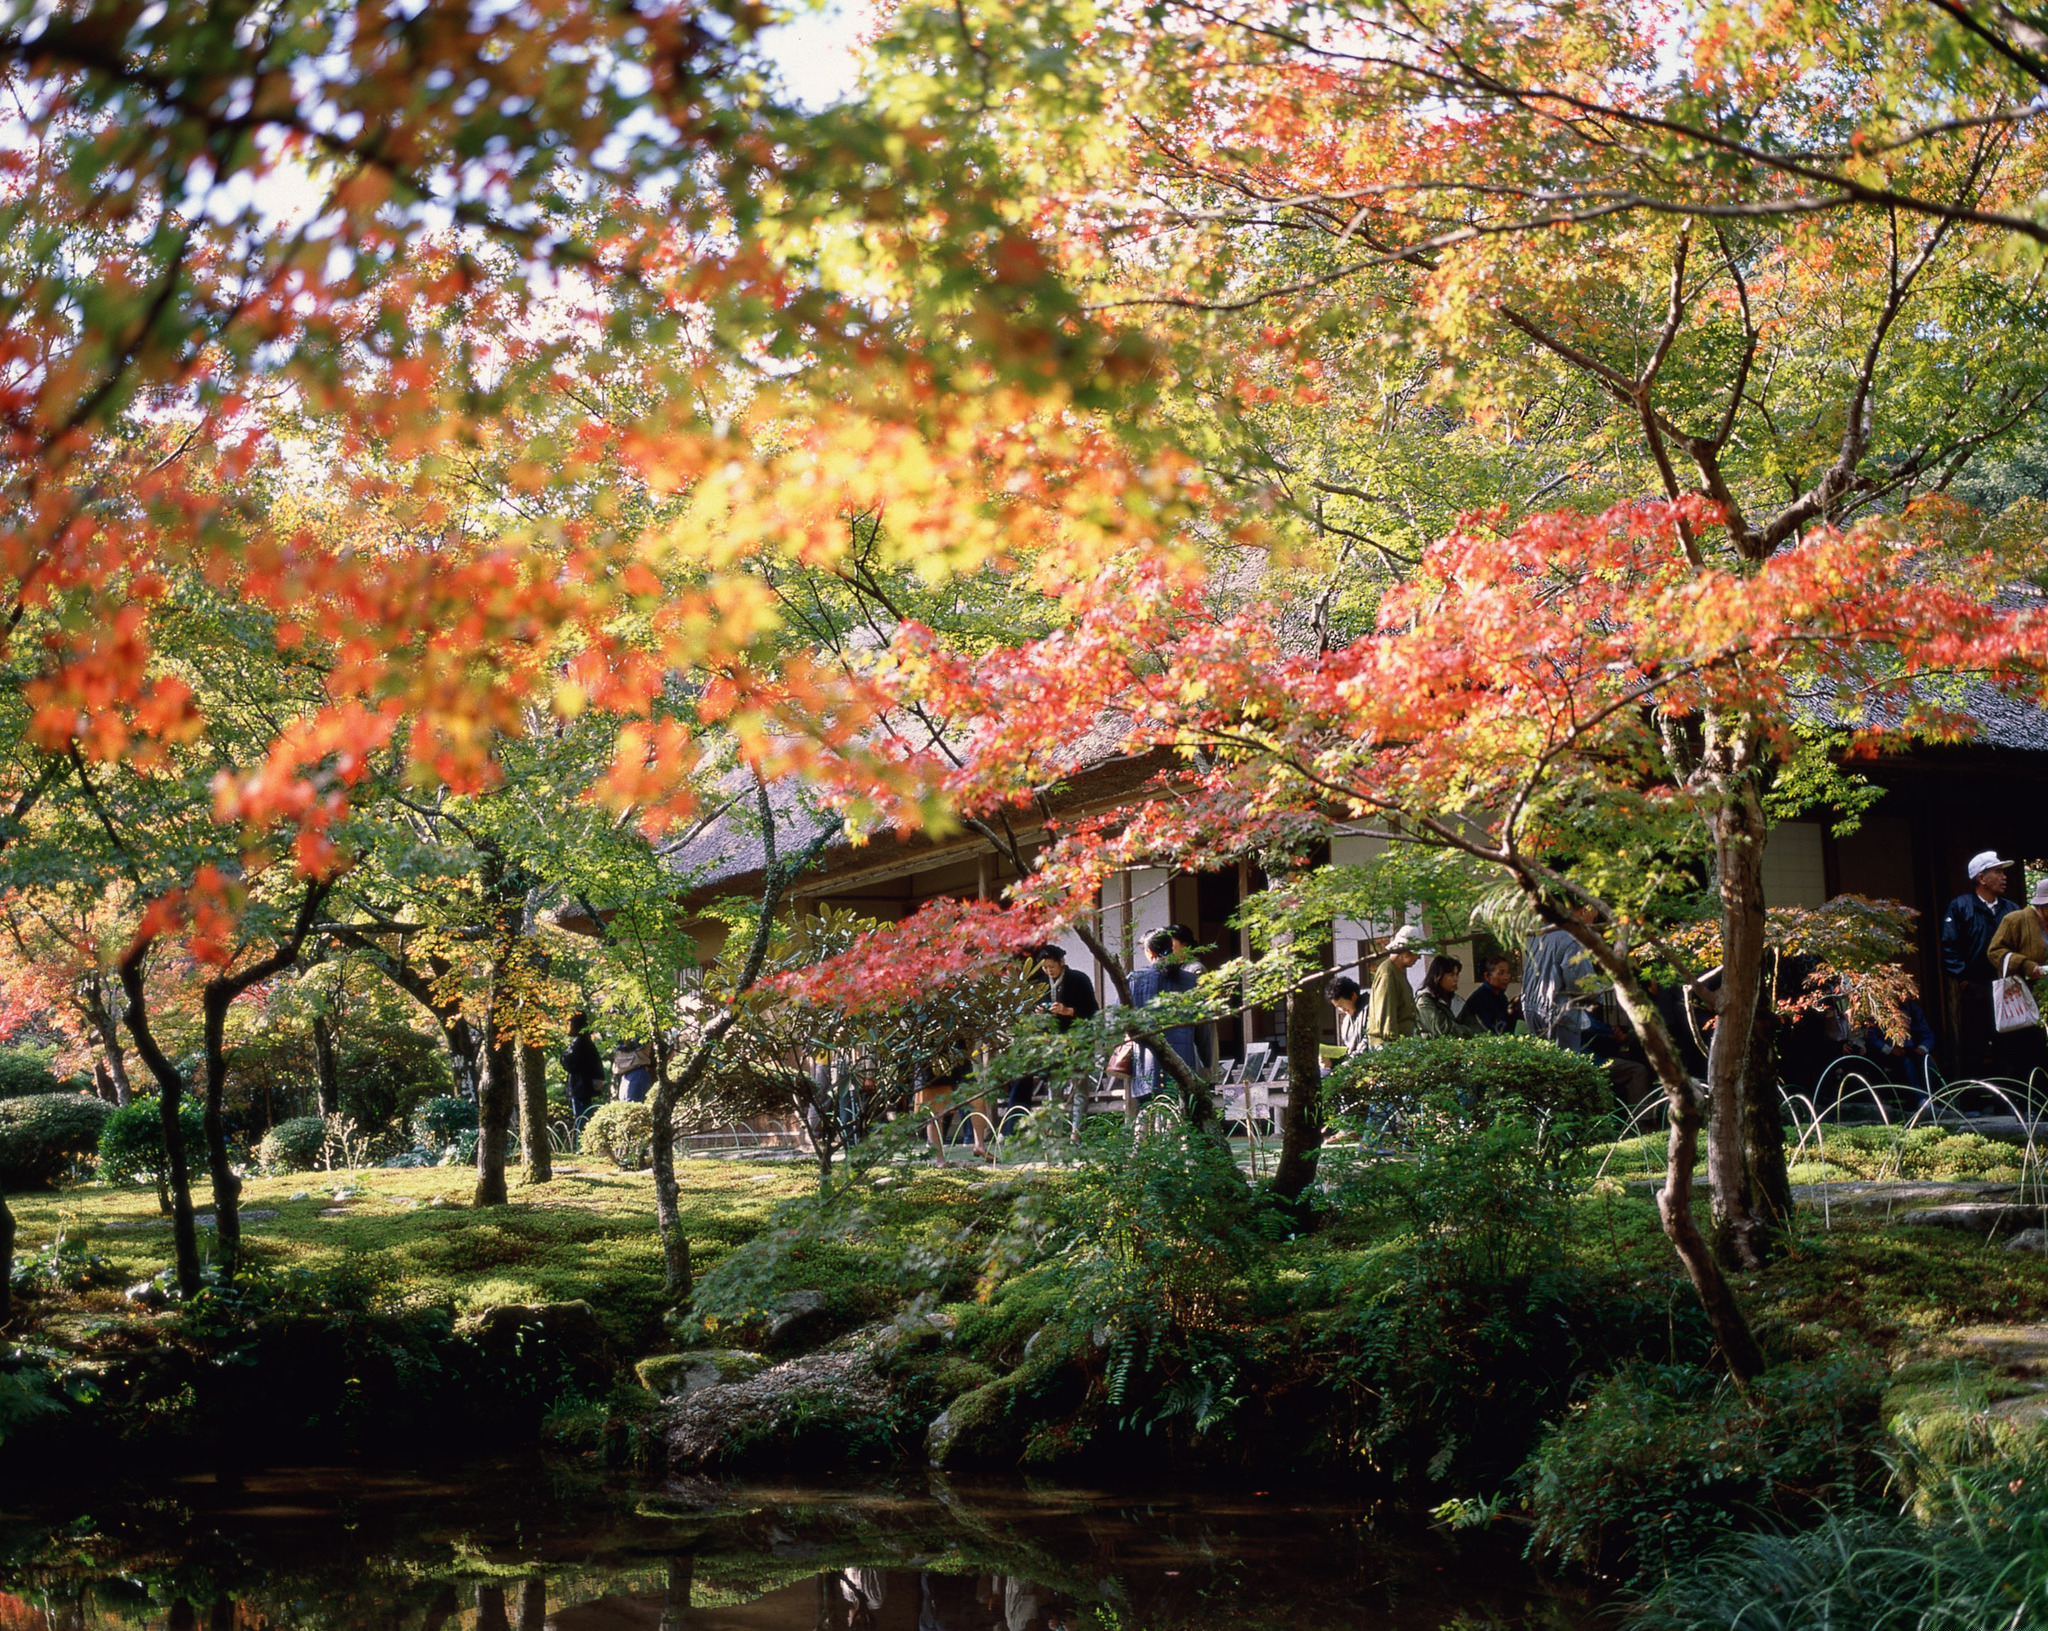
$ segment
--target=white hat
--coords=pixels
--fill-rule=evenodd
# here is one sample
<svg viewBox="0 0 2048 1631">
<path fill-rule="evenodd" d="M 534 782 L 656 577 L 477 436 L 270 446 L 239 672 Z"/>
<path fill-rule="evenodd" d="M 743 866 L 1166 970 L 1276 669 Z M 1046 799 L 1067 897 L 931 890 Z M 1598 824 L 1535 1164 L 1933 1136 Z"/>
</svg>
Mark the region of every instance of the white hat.
<svg viewBox="0 0 2048 1631">
<path fill-rule="evenodd" d="M 2031 904 L 2038 906 L 2048 906 L 2048 877 L 2044 877 L 2041 881 L 2037 882 L 2031 897 Z"/>
<path fill-rule="evenodd" d="M 1388 943 L 1386 949 L 1390 953 L 1423 949 L 1427 949 L 1428 942 L 1426 937 L 1420 929 L 1413 925 L 1404 925 L 1397 930 Z"/>
<path fill-rule="evenodd" d="M 2009 868 L 2014 862 L 2001 856 L 1994 850 L 1986 850 L 1973 856 L 1968 864 L 1967 875 L 1973 881 L 1985 870 Z"/>
</svg>

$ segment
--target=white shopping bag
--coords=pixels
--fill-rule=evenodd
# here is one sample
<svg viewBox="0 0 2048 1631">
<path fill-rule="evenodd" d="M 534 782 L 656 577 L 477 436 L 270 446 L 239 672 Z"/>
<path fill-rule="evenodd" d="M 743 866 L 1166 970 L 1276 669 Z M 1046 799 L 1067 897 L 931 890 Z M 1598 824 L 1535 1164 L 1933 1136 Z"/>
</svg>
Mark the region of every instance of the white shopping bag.
<svg viewBox="0 0 2048 1631">
<path fill-rule="evenodd" d="M 2008 974 L 2013 957 L 2007 953 L 2001 968 L 2001 977 L 1994 982 L 1992 993 L 1995 1029 L 2002 1034 L 2042 1024 L 2041 1011 L 2025 980 Z"/>
</svg>

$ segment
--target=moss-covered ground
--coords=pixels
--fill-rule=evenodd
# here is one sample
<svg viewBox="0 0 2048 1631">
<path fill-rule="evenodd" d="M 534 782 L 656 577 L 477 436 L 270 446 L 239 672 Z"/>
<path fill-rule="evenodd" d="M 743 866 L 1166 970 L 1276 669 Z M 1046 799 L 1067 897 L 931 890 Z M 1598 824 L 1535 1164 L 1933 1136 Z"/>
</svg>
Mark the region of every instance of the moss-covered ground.
<svg viewBox="0 0 2048 1631">
<path fill-rule="evenodd" d="M 662 1303 L 651 1177 L 572 1162 L 549 1183 L 527 1185 L 512 1173 L 509 1206 L 473 1210 L 468 1204 L 472 1176 L 462 1168 L 377 1169 L 249 1177 L 242 1196 L 243 1213 L 275 1211 L 277 1217 L 244 1223 L 244 1242 L 252 1266 L 333 1271 L 352 1259 L 370 1268 L 391 1300 L 450 1306 L 459 1314 L 499 1304 L 589 1301 L 615 1342 L 628 1349 L 645 1345 Z M 86 1184 L 58 1192 L 12 1196 L 9 1203 L 18 1223 L 17 1257 L 31 1257 L 62 1233 L 105 1261 L 98 1288 L 72 1297 L 33 1299 L 28 1306 L 61 1325 L 123 1313 L 122 1288 L 151 1278 L 172 1261 L 171 1233 L 151 1187 Z M 680 1163 L 683 1215 L 695 1263 L 705 1268 L 762 1229 L 774 1205 L 815 1185 L 807 1163 L 698 1158 Z M 203 1182 L 195 1190 L 195 1207 L 206 1212 L 211 1195 Z M 201 1232 L 201 1253 L 211 1255 L 212 1235 Z"/>
</svg>

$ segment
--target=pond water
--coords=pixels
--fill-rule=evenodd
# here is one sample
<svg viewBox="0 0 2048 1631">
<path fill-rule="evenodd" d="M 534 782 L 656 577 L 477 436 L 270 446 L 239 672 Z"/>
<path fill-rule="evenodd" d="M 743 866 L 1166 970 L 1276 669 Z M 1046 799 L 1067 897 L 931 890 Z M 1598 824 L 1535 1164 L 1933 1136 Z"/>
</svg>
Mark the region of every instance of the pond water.
<svg viewBox="0 0 2048 1631">
<path fill-rule="evenodd" d="M 175 1477 L 84 1492 L 0 1487 L 0 1631 L 828 1631 L 1159 1631 L 1214 1627 L 1295 1628 L 1588 1627 L 1597 1618 L 1583 1596 L 1544 1583 L 1520 1561 L 1516 1533 L 1448 1534 L 1344 1496 L 1288 1487 L 1109 1490 L 887 1476 L 829 1484 L 606 1481 L 549 1465 L 515 1464 L 436 1475 L 311 1468 Z"/>
</svg>

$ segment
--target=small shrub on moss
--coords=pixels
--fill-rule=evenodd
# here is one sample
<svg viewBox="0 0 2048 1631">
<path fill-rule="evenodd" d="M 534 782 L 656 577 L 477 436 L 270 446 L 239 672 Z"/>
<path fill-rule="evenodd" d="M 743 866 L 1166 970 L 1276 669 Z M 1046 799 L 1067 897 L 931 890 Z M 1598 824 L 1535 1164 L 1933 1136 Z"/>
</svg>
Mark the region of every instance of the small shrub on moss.
<svg viewBox="0 0 2048 1631">
<path fill-rule="evenodd" d="M 622 1170 L 637 1171 L 645 1168 L 651 1160 L 652 1113 L 645 1104 L 614 1101 L 599 1106 L 586 1121 L 580 1136 L 579 1149 L 581 1154 L 610 1160 Z"/>
<path fill-rule="evenodd" d="M 59 1093 L 64 1087 L 52 1068 L 56 1049 L 30 1046 L 0 1047 L 0 1100 Z"/>
<path fill-rule="evenodd" d="M 1512 1101 L 1523 1115 L 1538 1120 L 1558 1115 L 1597 1118 L 1614 1109 L 1614 1093 L 1602 1065 L 1589 1057 L 1567 1051 L 1546 1040 L 1517 1035 L 1464 1038 L 1405 1037 L 1346 1063 L 1332 1085 L 1345 1110 L 1411 1111 L 1427 1103 L 1454 1103 L 1474 1111 Z"/>
<path fill-rule="evenodd" d="M 1819 1139 L 1809 1138 L 1799 1153 L 1799 1166 L 1823 1162 L 1836 1174 L 1858 1179 L 1899 1178 L 1924 1181 L 1984 1180 L 1994 1182 L 2016 1182 L 2021 1176 L 2022 1151 L 2014 1145 L 1973 1132 L 1956 1132 L 1940 1126 L 1922 1126 L 1902 1134 L 1893 1128 L 1828 1126 Z"/>
<path fill-rule="evenodd" d="M 1747 1398 L 1721 1378 L 1697 1366 L 1631 1366 L 1605 1381 L 1583 1405 L 1550 1429 L 1523 1472 L 1535 1521 L 1529 1551 L 1611 1573 L 1657 1577 L 1740 1531 L 1811 1519 L 1828 1507 L 1849 1505 L 1877 1478 L 1878 1405 L 1888 1374 L 1880 1356 L 1854 1348 L 1814 1364 L 1781 1366 L 1756 1379 Z"/>
<path fill-rule="evenodd" d="M 57 1184 L 96 1153 L 102 1133 L 115 1108 L 97 1098 L 76 1094 L 55 1093 L 0 1100 L 0 1188 L 11 1190 L 39 1188 Z"/>
<path fill-rule="evenodd" d="M 159 1100 L 139 1097 L 107 1118 L 98 1143 L 99 1177 L 112 1184 L 147 1179 L 155 1183 L 161 1205 L 168 1209 L 168 1164 L 162 1132 Z M 179 1114 L 181 1137 L 188 1170 L 199 1171 L 206 1161 L 203 1116 L 200 1106 L 188 1099 L 181 1104 Z"/>
<path fill-rule="evenodd" d="M 464 1132 L 474 1133 L 478 1123 L 477 1105 L 471 1100 L 457 1095 L 427 1098 L 417 1105 L 411 1115 L 411 1128 L 416 1145 L 437 1154 L 451 1144 L 456 1143 Z"/>
<path fill-rule="evenodd" d="M 257 1145 L 255 1156 L 260 1169 L 267 1174 L 302 1172 L 317 1168 L 328 1137 L 328 1124 L 322 1117 L 313 1116 L 288 1119 L 275 1125 Z"/>
</svg>

